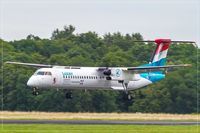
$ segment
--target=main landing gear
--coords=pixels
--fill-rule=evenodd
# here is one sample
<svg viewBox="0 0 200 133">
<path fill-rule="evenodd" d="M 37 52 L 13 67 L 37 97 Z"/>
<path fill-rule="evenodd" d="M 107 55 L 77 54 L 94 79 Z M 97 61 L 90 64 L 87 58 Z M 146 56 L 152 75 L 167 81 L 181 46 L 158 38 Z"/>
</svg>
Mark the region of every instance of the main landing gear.
<svg viewBox="0 0 200 133">
<path fill-rule="evenodd" d="M 125 92 L 124 95 L 123 99 L 125 100 L 129 100 L 129 101 L 133 99 L 133 98 L 130 94 L 129 92 Z"/>
<path fill-rule="evenodd" d="M 126 94 L 128 100 L 132 100 L 132 96 L 128 93 L 129 94 Z"/>
<path fill-rule="evenodd" d="M 127 86 L 128 88 L 128 82 L 124 82 L 124 80 L 120 80 L 117 82 L 122 83 L 122 85 L 124 89 L 125 94 L 124 99 L 127 100 L 132 100 L 132 97 L 128 91 Z"/>
<path fill-rule="evenodd" d="M 34 86 L 32 94 L 35 96 L 39 95 L 38 89 L 39 88 L 35 87 Z"/>
<path fill-rule="evenodd" d="M 65 94 L 65 98 L 68 99 L 72 99 L 73 98 L 72 95 L 72 91 L 67 91 Z"/>
</svg>

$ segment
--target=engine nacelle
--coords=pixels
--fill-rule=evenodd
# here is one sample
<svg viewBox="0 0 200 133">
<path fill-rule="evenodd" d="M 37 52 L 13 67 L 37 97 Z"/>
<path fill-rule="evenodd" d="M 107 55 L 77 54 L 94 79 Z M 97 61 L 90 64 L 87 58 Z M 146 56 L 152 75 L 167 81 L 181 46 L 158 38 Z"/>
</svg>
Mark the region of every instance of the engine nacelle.
<svg viewBox="0 0 200 133">
<path fill-rule="evenodd" d="M 103 71 L 103 74 L 109 76 L 111 75 L 111 70 L 109 69 L 107 69 Z"/>
</svg>

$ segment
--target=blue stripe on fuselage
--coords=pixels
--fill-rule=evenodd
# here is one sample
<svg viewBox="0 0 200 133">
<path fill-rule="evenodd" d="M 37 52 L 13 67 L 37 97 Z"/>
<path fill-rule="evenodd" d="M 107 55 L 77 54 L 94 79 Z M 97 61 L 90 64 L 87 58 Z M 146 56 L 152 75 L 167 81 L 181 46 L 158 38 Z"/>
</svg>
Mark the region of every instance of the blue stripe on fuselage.
<svg viewBox="0 0 200 133">
<path fill-rule="evenodd" d="M 163 73 L 160 71 L 156 72 L 152 72 L 146 73 L 141 73 L 140 76 L 144 78 L 149 80 L 154 83 L 161 80 L 165 78 L 165 74 L 161 74 Z"/>
<path fill-rule="evenodd" d="M 163 74 L 163 71 L 155 71 L 157 72 L 142 73 L 139 75 L 142 77 L 149 80 L 154 83 L 155 82 L 159 81 L 165 78 L 165 74 Z M 158 61 L 154 62 L 153 62 L 149 64 L 145 64 L 140 67 L 145 66 L 164 66 L 166 63 L 166 58 L 163 58 Z"/>
</svg>

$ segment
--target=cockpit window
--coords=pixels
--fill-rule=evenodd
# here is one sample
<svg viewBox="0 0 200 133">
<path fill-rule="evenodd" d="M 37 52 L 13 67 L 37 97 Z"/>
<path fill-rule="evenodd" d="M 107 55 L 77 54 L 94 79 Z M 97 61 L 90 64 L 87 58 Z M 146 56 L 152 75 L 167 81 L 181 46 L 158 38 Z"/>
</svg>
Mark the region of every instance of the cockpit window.
<svg viewBox="0 0 200 133">
<path fill-rule="evenodd" d="M 35 74 L 38 75 L 52 75 L 51 72 L 45 71 L 39 71 Z"/>
<path fill-rule="evenodd" d="M 44 72 L 40 71 L 36 74 L 39 75 L 44 75 Z"/>
<path fill-rule="evenodd" d="M 45 75 L 52 75 L 51 72 L 45 72 Z"/>
</svg>

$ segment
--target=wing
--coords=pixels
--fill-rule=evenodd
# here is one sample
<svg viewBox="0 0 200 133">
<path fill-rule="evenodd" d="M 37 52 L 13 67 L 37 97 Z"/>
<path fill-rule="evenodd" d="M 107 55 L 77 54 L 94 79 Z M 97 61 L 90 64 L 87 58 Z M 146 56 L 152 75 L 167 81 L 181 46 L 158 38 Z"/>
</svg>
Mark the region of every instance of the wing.
<svg viewBox="0 0 200 133">
<path fill-rule="evenodd" d="M 4 63 L 9 64 L 11 64 L 22 65 L 34 67 L 44 67 L 49 68 L 53 67 L 53 65 L 39 64 L 28 63 L 16 62 L 12 62 L 8 61 Z"/>
<path fill-rule="evenodd" d="M 193 65 L 190 64 L 182 64 L 178 65 L 173 65 L 159 66 L 148 66 L 134 67 L 129 67 L 125 69 L 123 69 L 123 71 L 127 71 L 138 72 L 150 72 L 162 70 L 166 70 L 178 67 L 189 67 Z"/>
</svg>

